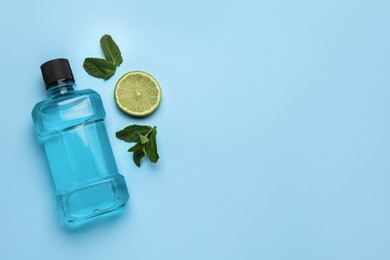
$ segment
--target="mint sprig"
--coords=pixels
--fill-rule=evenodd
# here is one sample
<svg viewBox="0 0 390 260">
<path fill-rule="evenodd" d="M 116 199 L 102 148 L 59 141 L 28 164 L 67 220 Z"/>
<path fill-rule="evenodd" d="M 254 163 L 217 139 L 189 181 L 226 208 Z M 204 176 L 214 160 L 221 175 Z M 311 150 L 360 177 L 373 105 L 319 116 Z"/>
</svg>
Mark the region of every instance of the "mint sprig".
<svg viewBox="0 0 390 260">
<path fill-rule="evenodd" d="M 116 67 L 120 65 L 123 61 L 119 48 L 110 35 L 106 35 L 102 36 L 100 40 L 101 47 L 106 59 L 96 58 L 86 58 L 84 61 L 83 66 L 86 72 L 90 75 L 97 78 L 101 78 L 105 80 L 109 79 L 116 71 Z"/>
<path fill-rule="evenodd" d="M 151 127 L 144 125 L 138 125 L 134 124 L 127 127 L 117 132 L 116 135 L 117 138 L 126 142 L 137 143 L 129 149 L 128 152 L 133 152 L 133 160 L 135 164 L 139 167 L 141 166 L 141 161 L 144 156 L 148 157 L 151 162 L 154 163 L 158 162 L 159 157 L 157 149 L 157 144 L 156 139 L 157 133 L 156 126 Z"/>
</svg>

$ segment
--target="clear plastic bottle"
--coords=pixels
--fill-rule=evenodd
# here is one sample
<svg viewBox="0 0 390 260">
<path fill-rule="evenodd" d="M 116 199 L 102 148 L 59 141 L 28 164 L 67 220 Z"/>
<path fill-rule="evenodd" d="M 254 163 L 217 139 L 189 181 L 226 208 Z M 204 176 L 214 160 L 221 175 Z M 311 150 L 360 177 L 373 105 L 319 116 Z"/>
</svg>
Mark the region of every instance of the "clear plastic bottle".
<svg viewBox="0 0 390 260">
<path fill-rule="evenodd" d="M 56 192 L 56 198 L 59 214 L 66 224 L 79 223 L 106 213 L 118 210 L 125 205 L 129 197 L 124 177 L 119 175 L 104 123 L 105 112 L 99 94 L 89 89 L 74 91 L 75 83 L 68 60 L 64 59 L 56 59 L 44 63 L 41 68 L 46 87 L 50 98 L 36 104 L 32 112 L 34 127 L 37 137 L 44 146 L 54 181 Z"/>
</svg>

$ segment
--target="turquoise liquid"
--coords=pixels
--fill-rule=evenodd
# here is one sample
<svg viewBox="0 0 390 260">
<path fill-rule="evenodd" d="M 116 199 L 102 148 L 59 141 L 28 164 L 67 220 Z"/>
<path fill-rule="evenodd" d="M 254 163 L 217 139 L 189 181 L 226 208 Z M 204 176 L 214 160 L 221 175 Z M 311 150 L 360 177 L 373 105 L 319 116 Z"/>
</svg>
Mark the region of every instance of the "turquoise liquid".
<svg viewBox="0 0 390 260">
<path fill-rule="evenodd" d="M 44 146 L 54 181 L 59 215 L 64 222 L 68 224 L 82 221 L 99 216 L 106 213 L 118 210 L 125 205 L 129 197 L 124 177 L 118 173 L 104 122 L 105 112 L 99 94 L 91 90 L 73 91 L 74 83 L 67 83 L 49 88 L 50 98 L 39 103 L 34 107 L 32 114 L 35 130 L 38 138 Z"/>
</svg>

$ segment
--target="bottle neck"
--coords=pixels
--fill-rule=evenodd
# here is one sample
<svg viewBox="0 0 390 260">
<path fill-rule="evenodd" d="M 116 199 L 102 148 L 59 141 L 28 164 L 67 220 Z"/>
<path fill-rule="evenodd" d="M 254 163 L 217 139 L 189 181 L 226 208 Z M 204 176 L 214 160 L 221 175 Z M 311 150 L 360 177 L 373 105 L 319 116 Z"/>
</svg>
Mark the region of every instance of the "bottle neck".
<svg viewBox="0 0 390 260">
<path fill-rule="evenodd" d="M 74 91 L 75 83 L 73 82 L 67 82 L 65 83 L 64 83 L 56 85 L 53 86 L 48 89 L 47 90 L 50 97 L 53 97 L 70 93 L 73 93 Z"/>
</svg>

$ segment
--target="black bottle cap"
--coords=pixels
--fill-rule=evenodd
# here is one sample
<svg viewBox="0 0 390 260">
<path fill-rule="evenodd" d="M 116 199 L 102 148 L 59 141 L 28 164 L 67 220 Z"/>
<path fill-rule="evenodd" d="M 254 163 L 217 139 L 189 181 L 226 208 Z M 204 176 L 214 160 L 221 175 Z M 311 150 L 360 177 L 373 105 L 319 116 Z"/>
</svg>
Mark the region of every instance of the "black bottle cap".
<svg viewBox="0 0 390 260">
<path fill-rule="evenodd" d="M 58 59 L 54 59 L 46 62 L 41 65 L 41 70 L 44 81 L 47 89 L 53 86 L 70 81 L 75 82 L 71 69 L 68 59 L 60 58 Z"/>
</svg>

